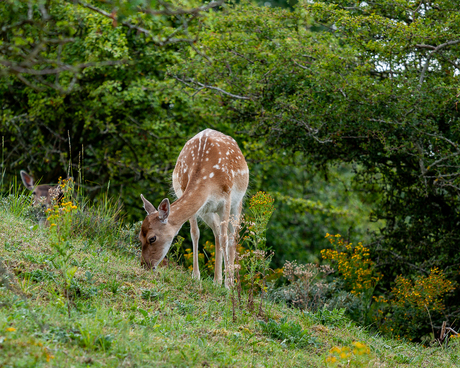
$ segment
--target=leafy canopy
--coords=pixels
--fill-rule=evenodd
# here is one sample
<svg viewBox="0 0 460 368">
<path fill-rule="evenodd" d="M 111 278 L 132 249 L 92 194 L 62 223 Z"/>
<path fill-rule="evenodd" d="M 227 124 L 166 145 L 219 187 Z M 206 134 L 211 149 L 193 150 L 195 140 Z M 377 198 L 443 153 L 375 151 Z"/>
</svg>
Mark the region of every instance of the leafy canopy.
<svg viewBox="0 0 460 368">
<path fill-rule="evenodd" d="M 256 7 L 247 3 L 235 5 L 225 14 L 208 21 L 202 37 L 202 51 L 207 57 L 189 52 L 189 63 L 173 69 L 177 77 L 188 88 L 208 98 L 212 95 L 227 110 L 229 118 L 254 134 L 266 137 L 272 147 L 301 151 L 315 167 L 322 167 L 331 162 L 348 162 L 355 166 L 357 184 L 366 190 L 378 194 L 372 218 L 384 220 L 385 224 L 375 236 L 371 247 L 379 269 L 386 275 L 379 286 L 388 291 L 397 274 L 429 274 L 431 268 L 439 266 L 452 281 L 460 279 L 457 266 L 460 262 L 458 239 L 460 179 L 459 110 L 460 9 L 451 1 L 412 2 L 414 1 L 362 2 L 356 5 L 346 1 L 299 2 L 294 11 Z M 458 315 L 459 291 L 448 302 L 450 317 Z"/>
</svg>

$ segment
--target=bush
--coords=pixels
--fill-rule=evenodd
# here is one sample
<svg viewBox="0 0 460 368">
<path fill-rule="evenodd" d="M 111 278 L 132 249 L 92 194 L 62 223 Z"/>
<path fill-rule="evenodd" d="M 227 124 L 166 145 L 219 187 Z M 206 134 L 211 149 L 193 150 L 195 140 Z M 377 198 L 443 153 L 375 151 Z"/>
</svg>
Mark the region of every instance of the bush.
<svg viewBox="0 0 460 368">
<path fill-rule="evenodd" d="M 334 271 L 328 266 L 321 266 L 314 264 L 306 264 L 298 265 L 296 261 L 291 262 L 287 261 L 283 268 L 283 276 L 289 281 L 288 285 L 277 288 L 276 289 L 272 283 L 268 291 L 269 299 L 277 301 L 284 301 L 287 305 L 296 307 L 302 309 L 307 309 L 315 311 L 327 304 L 328 296 L 336 285 L 333 283 L 327 283 L 322 277 Z"/>
</svg>

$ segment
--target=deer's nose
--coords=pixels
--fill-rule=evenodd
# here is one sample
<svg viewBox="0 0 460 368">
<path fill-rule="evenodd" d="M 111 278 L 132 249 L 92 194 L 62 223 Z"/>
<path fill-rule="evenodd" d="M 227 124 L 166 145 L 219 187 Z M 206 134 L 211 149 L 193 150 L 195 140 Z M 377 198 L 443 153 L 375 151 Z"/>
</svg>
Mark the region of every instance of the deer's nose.
<svg viewBox="0 0 460 368">
<path fill-rule="evenodd" d="M 141 267 L 142 267 L 147 270 L 155 271 L 157 267 L 153 265 L 148 262 L 145 262 L 142 258 L 141 263 Z"/>
</svg>

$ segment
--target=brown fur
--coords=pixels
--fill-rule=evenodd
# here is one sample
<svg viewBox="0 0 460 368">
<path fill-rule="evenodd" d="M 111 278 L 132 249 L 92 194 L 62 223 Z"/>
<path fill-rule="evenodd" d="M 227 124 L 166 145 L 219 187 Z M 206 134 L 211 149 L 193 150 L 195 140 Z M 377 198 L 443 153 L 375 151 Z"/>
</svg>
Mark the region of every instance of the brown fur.
<svg viewBox="0 0 460 368">
<path fill-rule="evenodd" d="M 33 177 L 26 173 L 25 171 L 21 170 L 20 172 L 21 178 L 25 187 L 32 192 L 33 196 L 33 205 L 36 206 L 41 205 L 47 208 L 52 204 L 53 199 L 57 201 L 61 200 L 63 195 L 61 190 L 59 186 L 54 186 L 46 184 L 36 186 Z"/>
<path fill-rule="evenodd" d="M 142 264 L 147 267 L 155 269 L 167 253 L 174 237 L 186 221 L 190 220 L 193 245 L 193 274 L 196 278 L 200 277 L 198 262 L 198 249 L 199 229 L 197 223 L 197 216 L 201 217 L 212 229 L 215 235 L 216 251 L 215 281 L 219 284 L 222 280 L 222 257 L 226 265 L 233 265 L 235 250 L 234 238 L 237 227 L 229 221 L 231 216 L 235 217 L 234 221 L 239 222 L 243 198 L 247 188 L 249 177 L 249 171 L 245 160 L 235 140 L 219 132 L 208 129 L 201 132 L 187 142 L 179 155 L 173 174 L 173 186 L 178 199 L 170 205 L 167 199 L 162 201 L 158 210 L 141 195 L 146 210 L 148 214 L 143 223 L 139 237 L 142 243 Z M 155 243 L 148 242 L 156 236 Z M 231 280 L 231 274 L 226 274 Z"/>
</svg>

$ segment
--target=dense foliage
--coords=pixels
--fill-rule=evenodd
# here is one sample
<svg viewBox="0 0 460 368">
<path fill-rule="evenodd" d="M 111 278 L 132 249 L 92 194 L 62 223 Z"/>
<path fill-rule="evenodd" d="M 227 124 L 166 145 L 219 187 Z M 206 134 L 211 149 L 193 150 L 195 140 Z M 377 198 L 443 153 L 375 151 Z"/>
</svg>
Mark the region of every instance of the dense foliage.
<svg viewBox="0 0 460 368">
<path fill-rule="evenodd" d="M 249 4 L 235 6 L 224 16 L 215 17 L 202 36 L 202 50 L 206 58 L 190 52 L 190 63 L 175 69 L 176 76 L 184 85 L 205 95 L 212 94 L 227 109 L 232 120 L 259 136 L 266 137 L 271 147 L 302 152 L 314 166 L 321 167 L 332 162 L 350 162 L 354 167 L 357 183 L 370 192 L 377 193 L 373 217 L 386 222 L 370 246 L 378 271 L 384 274 L 378 289 L 389 293 L 397 275 L 429 275 L 433 267 L 439 267 L 452 282 L 460 282 L 458 240 L 460 179 L 458 172 L 460 164 L 458 95 L 460 44 L 460 11 L 454 1 L 425 2 L 399 1 L 363 2 L 357 5 L 339 1 L 299 2 L 294 12 L 256 7 Z M 435 318 L 453 320 L 460 315 L 459 302 L 460 294 L 458 290 L 448 298 L 445 314 Z M 431 329 L 426 314 L 425 332 Z"/>
</svg>

